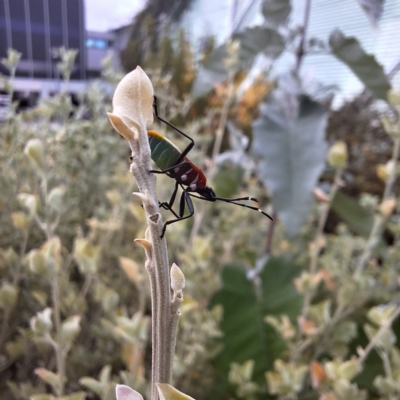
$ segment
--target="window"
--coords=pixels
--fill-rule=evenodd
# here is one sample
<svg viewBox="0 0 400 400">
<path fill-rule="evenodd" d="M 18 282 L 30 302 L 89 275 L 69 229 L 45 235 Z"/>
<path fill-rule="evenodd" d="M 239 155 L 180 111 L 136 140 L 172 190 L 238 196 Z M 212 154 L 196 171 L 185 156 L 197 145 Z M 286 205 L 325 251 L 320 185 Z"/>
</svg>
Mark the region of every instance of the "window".
<svg viewBox="0 0 400 400">
<path fill-rule="evenodd" d="M 107 49 L 110 45 L 109 41 L 108 41 L 105 39 L 88 38 L 87 40 L 86 38 L 86 47 L 88 48 L 103 49 Z"/>
</svg>

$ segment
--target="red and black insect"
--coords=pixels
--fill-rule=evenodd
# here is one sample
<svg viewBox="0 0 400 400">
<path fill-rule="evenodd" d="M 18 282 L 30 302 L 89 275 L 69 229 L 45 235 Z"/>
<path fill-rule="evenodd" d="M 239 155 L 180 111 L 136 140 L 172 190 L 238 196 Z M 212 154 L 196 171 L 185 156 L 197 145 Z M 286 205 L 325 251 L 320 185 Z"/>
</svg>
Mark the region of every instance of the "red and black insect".
<svg viewBox="0 0 400 400">
<path fill-rule="evenodd" d="M 176 218 L 165 223 L 162 231 L 161 238 L 164 236 L 167 226 L 173 223 L 192 217 L 194 213 L 194 209 L 191 197 L 212 202 L 221 201 L 258 211 L 263 215 L 272 220 L 270 216 L 259 208 L 240 203 L 240 201 L 251 201 L 258 202 L 257 198 L 249 197 L 243 197 L 230 199 L 216 196 L 215 192 L 211 187 L 207 186 L 207 180 L 202 170 L 191 162 L 186 156 L 191 150 L 195 143 L 193 139 L 182 131 L 158 115 L 157 99 L 154 95 L 154 101 L 153 105 L 155 114 L 157 119 L 187 138 L 190 142 L 186 148 L 181 152 L 175 144 L 164 136 L 157 132 L 153 131 L 148 131 L 149 142 L 151 149 L 151 158 L 161 170 L 151 170 L 150 172 L 158 174 L 165 174 L 175 180 L 175 188 L 170 200 L 167 202 L 160 203 L 160 207 L 170 211 Z M 179 186 L 182 190 L 182 194 L 180 200 L 179 211 L 177 214 L 172 208 L 174 204 Z M 186 206 L 190 214 L 184 215 Z"/>
</svg>

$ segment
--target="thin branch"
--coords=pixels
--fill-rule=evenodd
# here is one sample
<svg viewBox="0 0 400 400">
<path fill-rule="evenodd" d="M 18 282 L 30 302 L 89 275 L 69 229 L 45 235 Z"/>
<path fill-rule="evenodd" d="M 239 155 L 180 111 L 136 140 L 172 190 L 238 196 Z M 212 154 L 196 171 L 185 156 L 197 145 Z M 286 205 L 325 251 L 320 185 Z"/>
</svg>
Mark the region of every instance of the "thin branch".
<svg viewBox="0 0 400 400">
<path fill-rule="evenodd" d="M 390 319 L 385 323 L 383 324 L 377 333 L 369 343 L 367 347 L 363 350 L 361 355 L 359 358 L 360 363 L 363 363 L 365 361 L 369 354 L 375 347 L 384 334 L 391 328 L 391 326 L 395 320 L 400 314 L 400 307 L 397 307 Z"/>
<path fill-rule="evenodd" d="M 328 201 L 327 203 L 323 204 L 322 212 L 320 216 L 316 233 L 315 238 L 313 242 L 313 247 L 311 255 L 310 266 L 309 271 L 312 275 L 316 273 L 317 269 L 318 258 L 322 247 L 322 243 L 324 235 L 323 232 L 330 209 L 335 196 L 340 185 L 340 180 L 343 169 L 342 168 L 338 168 L 335 175 L 334 182 L 332 186 Z M 314 290 L 310 289 L 305 293 L 303 306 L 301 314 L 303 318 L 306 318 L 312 299 L 314 295 Z"/>
<path fill-rule="evenodd" d="M 379 214 L 375 216 L 373 226 L 370 233 L 367 243 L 361 256 L 358 262 L 355 270 L 354 277 L 358 277 L 363 271 L 367 263 L 370 258 L 378 237 L 380 236 L 382 228 L 386 218 L 383 214 Z M 382 203 L 389 199 L 392 194 L 394 184 L 397 177 L 397 172 L 395 166 L 390 173 L 388 178 L 386 184 L 382 200 Z M 399 156 L 400 150 L 400 137 L 395 137 L 394 144 L 391 161 L 396 167 Z"/>
<path fill-rule="evenodd" d="M 305 7 L 303 25 L 303 29 L 302 34 L 298 48 L 296 53 L 296 57 L 295 72 L 298 74 L 300 70 L 303 57 L 305 53 L 305 41 L 307 29 L 309 22 L 310 13 L 311 5 L 311 0 L 305 0 Z"/>
</svg>

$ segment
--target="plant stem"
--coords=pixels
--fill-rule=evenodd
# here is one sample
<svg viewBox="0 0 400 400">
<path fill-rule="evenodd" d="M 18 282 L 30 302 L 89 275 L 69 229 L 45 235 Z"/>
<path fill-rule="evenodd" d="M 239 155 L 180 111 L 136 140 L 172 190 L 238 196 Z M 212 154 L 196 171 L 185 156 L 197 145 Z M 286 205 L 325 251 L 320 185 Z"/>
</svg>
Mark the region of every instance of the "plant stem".
<svg viewBox="0 0 400 400">
<path fill-rule="evenodd" d="M 56 268 L 53 275 L 51 284 L 52 294 L 52 300 L 54 311 L 54 316 L 56 336 L 56 346 L 54 346 L 55 354 L 56 355 L 57 369 L 59 380 L 58 395 L 63 396 L 64 392 L 65 370 L 65 358 L 62 331 L 59 285 L 59 268 Z M 39 225 L 44 231 L 49 242 L 54 236 L 54 231 L 58 224 L 51 224 L 49 218 L 49 214 L 48 210 L 49 206 L 48 201 L 48 185 L 47 178 L 43 172 L 42 177 L 42 193 L 44 206 L 45 218 L 44 224 L 39 222 L 41 221 L 37 218 Z"/>
<path fill-rule="evenodd" d="M 57 362 L 57 366 L 59 378 L 59 391 L 58 395 L 63 397 L 64 391 L 65 362 L 63 347 L 62 329 L 60 312 L 59 293 L 59 285 L 58 272 L 56 271 L 53 278 L 52 287 L 52 296 L 54 311 L 55 326 L 56 330 L 57 341 L 57 345 L 55 348 Z"/>
<path fill-rule="evenodd" d="M 323 232 L 330 209 L 335 196 L 340 185 L 340 180 L 343 169 L 339 167 L 336 171 L 334 180 L 329 197 L 328 202 L 322 205 L 322 212 L 320 216 L 317 229 L 315 238 L 313 242 L 313 248 L 311 252 L 310 269 L 309 267 L 310 274 L 316 274 L 317 268 L 318 258 L 322 247 L 322 243 L 324 236 Z M 314 290 L 310 289 L 305 293 L 303 306 L 301 314 L 303 318 L 306 318 L 311 302 L 312 298 L 314 295 Z"/>
<path fill-rule="evenodd" d="M 358 262 L 354 273 L 354 277 L 358 278 L 365 268 L 366 265 L 371 256 L 373 250 L 377 242 L 382 230 L 383 224 L 386 220 L 386 216 L 381 213 L 375 216 L 373 225 L 366 245 L 360 258 Z M 389 199 L 391 197 L 393 188 L 397 175 L 396 167 L 399 156 L 400 148 L 400 137 L 396 137 L 394 141 L 394 145 L 391 160 L 394 166 L 387 179 L 382 200 L 382 203 Z"/>
<path fill-rule="evenodd" d="M 360 363 L 363 363 L 365 361 L 369 354 L 374 348 L 378 343 L 381 338 L 391 327 L 391 326 L 395 320 L 400 314 L 400 307 L 397 307 L 390 319 L 383 324 L 382 325 L 377 333 L 372 339 L 364 350 L 359 358 Z"/>
<path fill-rule="evenodd" d="M 151 170 L 150 159 L 151 154 L 148 140 L 146 127 L 135 123 L 139 139 L 129 142 L 132 149 L 133 159 L 130 170 L 137 183 L 141 196 L 148 223 L 145 240 L 152 243 L 146 252 L 148 260 L 146 267 L 149 274 L 152 302 L 152 328 L 153 350 L 152 358 L 153 362 L 152 369 L 152 399 L 158 399 L 156 383 L 169 383 L 171 374 L 171 333 L 169 328 L 170 310 L 170 283 L 168 257 L 166 241 L 160 237 L 163 225 L 155 189 L 155 176 L 149 172 Z"/>
<path fill-rule="evenodd" d="M 305 53 L 305 41 L 306 33 L 309 21 L 311 5 L 311 0 L 305 0 L 305 8 L 303 24 L 303 29 L 302 34 L 297 52 L 296 53 L 296 57 L 295 72 L 298 74 L 300 70 L 303 57 Z"/>
</svg>

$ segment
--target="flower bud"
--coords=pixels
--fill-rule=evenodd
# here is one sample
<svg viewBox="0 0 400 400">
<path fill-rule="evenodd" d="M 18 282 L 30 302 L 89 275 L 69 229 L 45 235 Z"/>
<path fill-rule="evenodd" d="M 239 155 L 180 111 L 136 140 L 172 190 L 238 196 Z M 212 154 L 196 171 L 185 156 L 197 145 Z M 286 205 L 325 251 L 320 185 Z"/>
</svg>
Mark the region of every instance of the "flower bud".
<svg viewBox="0 0 400 400">
<path fill-rule="evenodd" d="M 7 282 L 4 282 L 1 287 L 0 290 L 0 307 L 4 309 L 6 308 L 13 307 L 15 304 L 18 298 L 18 289 L 13 285 Z"/>
<path fill-rule="evenodd" d="M 62 185 L 51 190 L 48 196 L 48 203 L 50 207 L 54 210 L 58 212 L 61 212 L 64 204 L 63 200 L 66 190 L 65 186 Z"/>
<path fill-rule="evenodd" d="M 19 262 L 19 257 L 12 247 L 8 247 L 4 252 L 3 250 L 3 256 L 6 262 L 9 266 L 12 266 Z"/>
<path fill-rule="evenodd" d="M 41 140 L 39 139 L 30 139 L 27 144 L 24 151 L 25 154 L 32 163 L 37 169 L 42 170 L 44 165 L 44 148 Z"/>
<path fill-rule="evenodd" d="M 78 264 L 81 273 L 86 274 L 94 274 L 97 270 L 97 266 L 98 256 L 101 249 L 97 246 L 93 246 L 88 239 L 81 238 L 76 238 L 74 245 L 74 257 Z"/>
<path fill-rule="evenodd" d="M 126 75 L 119 83 L 115 91 L 113 98 L 113 114 L 121 118 L 126 125 L 132 126 L 132 120 L 137 124 L 141 125 L 144 123 L 148 128 L 153 122 L 153 100 L 154 92 L 153 87 L 149 78 L 143 70 L 138 66 L 136 69 Z"/>
<path fill-rule="evenodd" d="M 40 250 L 34 249 L 28 254 L 29 265 L 29 269 L 34 273 L 40 275 L 45 275 L 47 272 L 47 262 L 46 258 L 42 252 Z"/>
<path fill-rule="evenodd" d="M 387 217 L 391 215 L 393 212 L 396 206 L 396 199 L 394 198 L 389 198 L 381 203 L 379 207 L 379 211 L 381 212 L 383 216 Z"/>
<path fill-rule="evenodd" d="M 79 316 L 72 316 L 63 322 L 62 327 L 62 333 L 63 343 L 67 343 L 70 344 L 80 332 L 80 323 L 81 317 Z"/>
<path fill-rule="evenodd" d="M 30 219 L 29 216 L 22 212 L 12 212 L 11 215 L 12 222 L 15 228 L 23 230 L 25 230 L 29 227 L 30 223 Z"/>
<path fill-rule="evenodd" d="M 400 106 L 400 91 L 396 91 L 392 89 L 388 93 L 388 99 L 389 103 L 393 106 Z"/>
<path fill-rule="evenodd" d="M 171 288 L 172 288 L 174 292 L 182 290 L 185 286 L 185 279 L 184 275 L 178 266 L 174 263 L 171 268 L 170 272 L 171 280 Z"/>
<path fill-rule="evenodd" d="M 380 164 L 376 166 L 376 173 L 379 178 L 383 181 L 386 182 L 390 175 L 391 176 L 395 171 L 396 167 L 396 163 L 391 160 L 384 164 Z"/>
<path fill-rule="evenodd" d="M 346 165 L 348 158 L 347 146 L 345 142 L 343 141 L 336 141 L 331 147 L 328 152 L 328 161 L 329 165 L 337 169 L 342 168 Z"/>
<path fill-rule="evenodd" d="M 42 336 L 50 332 L 53 326 L 51 318 L 52 310 L 51 308 L 45 308 L 42 312 L 38 312 L 35 316 L 31 318 L 30 322 L 31 330 L 37 335 L 38 335 Z"/>
<path fill-rule="evenodd" d="M 17 199 L 20 205 L 25 208 L 29 211 L 30 216 L 32 216 L 36 215 L 39 207 L 38 198 L 35 196 L 31 194 L 24 193 L 20 193 L 17 197 Z"/>
<path fill-rule="evenodd" d="M 42 251 L 46 258 L 47 269 L 50 273 L 54 273 L 58 270 L 61 263 L 61 243 L 59 237 L 54 237 L 47 241 L 42 247 Z"/>
</svg>

